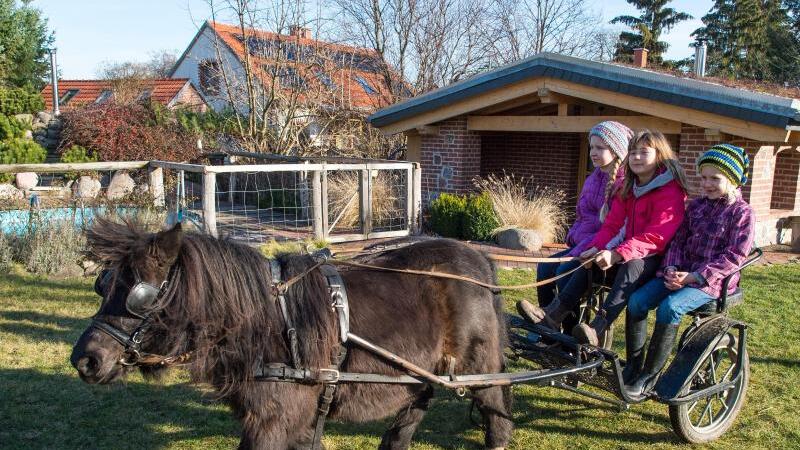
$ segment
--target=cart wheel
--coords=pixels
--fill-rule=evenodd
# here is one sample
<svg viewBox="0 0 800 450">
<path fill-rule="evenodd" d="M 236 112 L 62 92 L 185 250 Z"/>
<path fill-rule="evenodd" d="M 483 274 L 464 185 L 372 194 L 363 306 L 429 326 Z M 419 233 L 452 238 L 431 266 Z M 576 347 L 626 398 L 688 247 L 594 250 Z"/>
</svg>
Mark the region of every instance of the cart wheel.
<svg viewBox="0 0 800 450">
<path fill-rule="evenodd" d="M 733 424 L 743 405 L 749 380 L 749 356 L 746 350 L 740 359 L 738 353 L 737 340 L 732 334 L 726 334 L 717 344 L 711 353 L 698 366 L 691 376 L 691 381 L 680 395 L 686 395 L 731 379 L 738 363 L 742 363 L 742 375 L 737 383 L 729 390 L 701 398 L 695 401 L 669 407 L 669 414 L 673 428 L 680 438 L 689 443 L 705 443 L 717 439 Z"/>
</svg>

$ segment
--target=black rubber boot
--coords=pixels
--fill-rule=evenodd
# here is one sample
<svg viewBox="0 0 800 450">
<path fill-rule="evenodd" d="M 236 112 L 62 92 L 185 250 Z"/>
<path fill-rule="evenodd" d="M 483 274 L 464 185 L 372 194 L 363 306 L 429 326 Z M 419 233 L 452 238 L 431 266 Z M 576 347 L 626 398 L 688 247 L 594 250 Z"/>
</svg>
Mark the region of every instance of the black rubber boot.
<svg viewBox="0 0 800 450">
<path fill-rule="evenodd" d="M 599 336 L 606 330 L 608 323 L 605 317 L 605 311 L 601 309 L 590 324 L 580 324 L 572 329 L 572 336 L 580 343 L 595 346 L 599 346 Z"/>
<path fill-rule="evenodd" d="M 563 320 L 570 313 L 570 309 L 561 302 L 557 295 L 552 302 L 543 308 L 524 300 L 517 302 L 517 309 L 521 316 L 532 323 L 545 325 L 554 330 L 559 331 Z"/>
<path fill-rule="evenodd" d="M 630 314 L 626 314 L 625 329 L 626 357 L 626 363 L 622 373 L 624 384 L 628 385 L 638 378 L 644 366 L 644 353 L 647 336 L 647 321 L 646 317 L 642 319 L 634 319 Z"/>
<path fill-rule="evenodd" d="M 656 323 L 654 331 L 649 345 L 643 370 L 640 376 L 630 385 L 626 385 L 624 389 L 627 395 L 635 400 L 642 400 L 655 383 L 660 372 L 664 367 L 672 351 L 673 346 L 676 339 L 678 328 L 678 324 L 662 324 Z"/>
</svg>

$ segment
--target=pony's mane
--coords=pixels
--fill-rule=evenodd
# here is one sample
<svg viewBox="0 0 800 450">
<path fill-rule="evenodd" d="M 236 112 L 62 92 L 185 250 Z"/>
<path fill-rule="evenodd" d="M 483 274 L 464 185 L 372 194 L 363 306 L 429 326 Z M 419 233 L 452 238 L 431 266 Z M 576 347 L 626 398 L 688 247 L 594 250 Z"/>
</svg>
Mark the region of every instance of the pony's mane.
<svg viewBox="0 0 800 450">
<path fill-rule="evenodd" d="M 171 355 L 195 349 L 195 355 L 191 368 L 193 374 L 198 381 L 208 382 L 224 392 L 236 390 L 253 377 L 253 364 L 257 362 L 290 364 L 291 360 L 285 335 L 286 327 L 271 285 L 272 277 L 268 260 L 254 248 L 225 238 L 218 239 L 204 234 L 187 232 L 183 236 L 166 295 L 154 309 L 159 311 L 144 350 Z M 326 281 L 319 271 L 313 271 L 287 291 L 287 308 L 297 332 L 301 365 L 310 368 L 329 367 L 337 339 L 336 321 L 330 308 Z M 133 222 L 116 223 L 98 220 L 87 232 L 90 255 L 108 265 L 142 264 L 135 255 L 153 255 L 159 253 L 150 249 L 157 240 L 156 234 L 148 233 Z M 285 280 L 303 272 L 315 262 L 308 255 L 282 255 L 280 259 Z"/>
</svg>

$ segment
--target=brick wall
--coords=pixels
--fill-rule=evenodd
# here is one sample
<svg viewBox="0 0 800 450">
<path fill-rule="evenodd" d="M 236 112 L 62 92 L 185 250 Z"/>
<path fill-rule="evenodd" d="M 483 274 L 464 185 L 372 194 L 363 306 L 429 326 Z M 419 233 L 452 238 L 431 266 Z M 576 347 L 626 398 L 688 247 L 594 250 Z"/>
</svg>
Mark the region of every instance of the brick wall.
<svg viewBox="0 0 800 450">
<path fill-rule="evenodd" d="M 467 118 L 463 116 L 434 124 L 438 129 L 438 133 L 434 135 L 422 135 L 420 146 L 420 162 L 422 169 L 422 182 L 423 202 L 427 203 L 439 193 L 444 192 L 456 193 L 472 190 L 472 179 L 480 173 L 481 149 L 481 137 L 478 133 L 467 131 Z"/>
<path fill-rule="evenodd" d="M 779 152 L 776 158 L 771 204 L 771 209 L 789 210 L 793 210 L 799 207 L 798 198 L 800 195 L 798 192 L 798 177 L 800 173 L 800 152 L 790 148 Z"/>
<path fill-rule="evenodd" d="M 517 176 L 532 177 L 534 183 L 559 188 L 567 194 L 571 208 L 575 203 L 577 187 L 578 165 L 581 142 L 579 133 L 484 133 L 481 138 L 481 175 L 485 176 L 491 173 L 502 174 L 504 170 Z"/>
</svg>

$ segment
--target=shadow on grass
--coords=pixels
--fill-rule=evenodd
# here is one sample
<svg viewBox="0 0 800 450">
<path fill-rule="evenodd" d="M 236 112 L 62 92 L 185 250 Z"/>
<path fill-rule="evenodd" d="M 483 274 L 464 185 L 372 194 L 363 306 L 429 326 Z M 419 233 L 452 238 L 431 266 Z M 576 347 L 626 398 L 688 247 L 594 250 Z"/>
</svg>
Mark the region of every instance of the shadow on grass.
<svg viewBox="0 0 800 450">
<path fill-rule="evenodd" d="M 18 335 L 37 342 L 45 342 L 58 341 L 70 344 L 74 344 L 82 332 L 90 323 L 90 319 L 78 319 L 70 317 L 27 311 L 0 311 L 0 320 L 12 322 L 0 324 L 0 331 Z"/>
<path fill-rule="evenodd" d="M 800 369 L 800 360 L 794 360 L 778 358 L 768 357 L 757 357 L 751 356 L 749 360 L 753 363 L 762 364 L 774 364 L 783 366 L 789 369 Z"/>
<path fill-rule="evenodd" d="M 31 275 L 25 276 L 12 273 L 0 276 L 0 284 L 11 289 L 10 295 L 15 295 L 14 289 L 29 289 L 32 285 L 39 288 L 66 290 L 86 291 L 88 293 L 91 288 L 90 280 L 94 282 L 94 278 L 87 278 L 85 282 L 79 278 L 60 279 L 52 278 L 48 278 Z"/>
<path fill-rule="evenodd" d="M 238 428 L 227 409 L 202 396 L 198 390 L 186 384 L 162 385 L 141 382 L 103 386 L 90 386 L 74 377 L 57 374 L 51 375 L 28 369 L 22 370 L 0 369 L 0 383 L 4 391 L 0 398 L 0 443 L 9 444 L 7 448 L 50 449 L 114 448 L 119 449 L 160 448 L 179 440 L 195 440 L 209 438 L 224 448 L 234 447 L 238 441 Z"/>
</svg>

